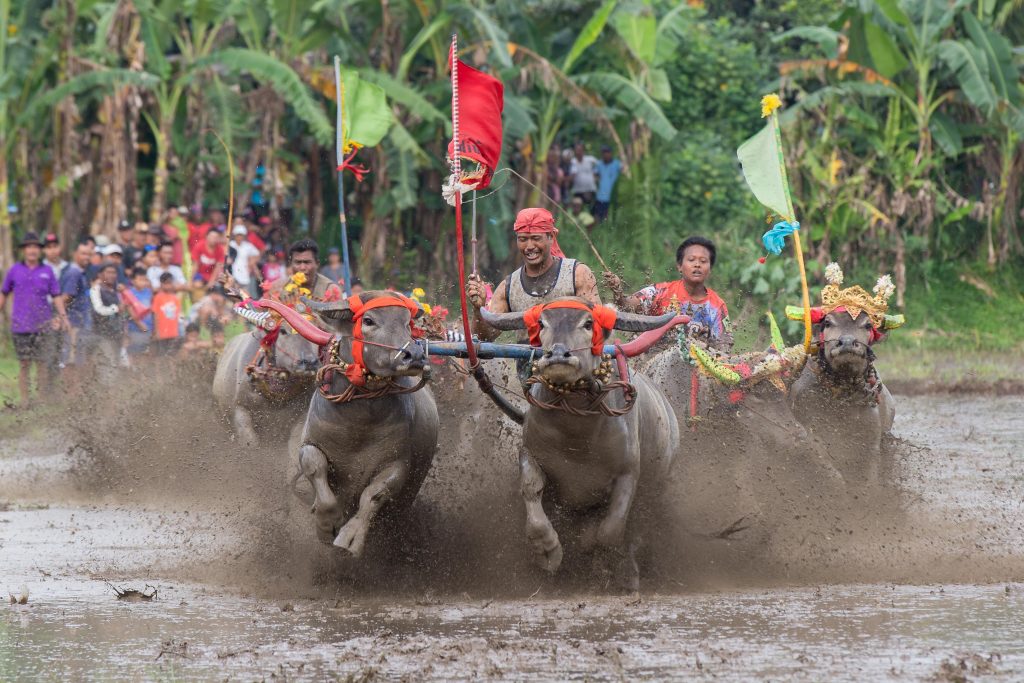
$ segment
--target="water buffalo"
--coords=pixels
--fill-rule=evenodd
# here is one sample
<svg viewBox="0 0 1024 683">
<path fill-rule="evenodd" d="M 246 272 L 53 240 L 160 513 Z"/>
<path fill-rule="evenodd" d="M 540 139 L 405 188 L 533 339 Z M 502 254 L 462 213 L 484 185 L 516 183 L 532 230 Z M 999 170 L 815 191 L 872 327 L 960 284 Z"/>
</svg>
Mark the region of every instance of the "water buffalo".
<svg viewBox="0 0 1024 683">
<path fill-rule="evenodd" d="M 522 312 L 494 314 L 482 308 L 483 320 L 499 330 L 529 329 L 532 344 L 543 348 L 529 381 L 531 406 L 525 416 L 520 454 L 520 485 L 526 511 L 526 537 L 539 567 L 555 573 L 563 560 L 563 547 L 541 500 L 547 484 L 555 503 L 562 509 L 599 512 L 584 528 L 581 537 L 584 547 L 598 546 L 618 552 L 623 559 L 616 570 L 616 579 L 630 590 L 638 588 L 639 574 L 634 555 L 633 531 L 638 505 L 649 509 L 670 468 L 678 438 L 678 425 L 668 401 L 644 376 L 634 373 L 629 380 L 636 399 L 629 411 L 626 393 L 617 389 L 604 395 L 607 412 L 594 408 L 594 403 L 608 379 L 609 364 L 601 358 L 601 347 L 612 329 L 636 332 L 658 328 L 674 318 L 674 314 L 658 317 L 621 313 L 574 298 L 566 298 Z M 544 407 L 559 403 L 568 410 Z"/>
<path fill-rule="evenodd" d="M 429 471 L 438 441 L 438 414 L 432 391 L 423 387 L 426 358 L 422 347 L 413 341 L 411 321 L 423 313 L 416 303 L 392 292 L 367 292 L 336 303 L 306 303 L 336 330 L 334 334 L 325 332 L 292 313 L 284 312 L 295 329 L 326 351 L 327 358 L 308 409 L 298 452 L 298 466 L 312 488 L 312 503 L 318 538 L 357 557 L 362 555 L 371 523 L 386 504 L 398 512 L 410 506 Z"/>
<path fill-rule="evenodd" d="M 250 368 L 256 360 L 265 332 L 256 331 L 236 336 L 229 341 L 218 361 L 213 383 L 213 392 L 219 406 L 229 417 L 237 437 L 248 447 L 257 444 L 257 423 L 261 432 L 287 434 L 301 419 L 313 388 L 313 379 L 318 366 L 317 347 L 299 335 L 282 331 L 266 359 L 257 367 Z"/>
<path fill-rule="evenodd" d="M 854 485 L 891 482 L 894 474 L 891 459 L 882 449 L 882 437 L 890 431 L 895 417 L 895 405 L 891 394 L 878 377 L 873 365 L 875 357 L 872 345 L 880 336 L 867 313 L 861 310 L 855 317 L 845 310 L 837 310 L 824 315 L 817 324 L 818 350 L 792 388 L 791 399 L 795 415 L 815 436 L 822 440 L 847 481 Z"/>
</svg>

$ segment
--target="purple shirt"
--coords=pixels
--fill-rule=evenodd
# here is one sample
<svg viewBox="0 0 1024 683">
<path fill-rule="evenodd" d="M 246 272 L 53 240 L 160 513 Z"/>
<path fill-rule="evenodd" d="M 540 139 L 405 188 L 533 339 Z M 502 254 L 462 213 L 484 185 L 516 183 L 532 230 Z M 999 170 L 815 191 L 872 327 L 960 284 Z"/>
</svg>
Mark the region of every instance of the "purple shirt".
<svg viewBox="0 0 1024 683">
<path fill-rule="evenodd" d="M 60 289 L 58 280 L 49 266 L 42 262 L 34 268 L 29 268 L 24 262 L 17 262 L 7 273 L 0 290 L 5 295 L 14 292 L 11 316 L 11 332 L 17 334 L 35 333 L 42 331 L 52 318 L 51 308 L 48 298 L 60 296 Z"/>
</svg>

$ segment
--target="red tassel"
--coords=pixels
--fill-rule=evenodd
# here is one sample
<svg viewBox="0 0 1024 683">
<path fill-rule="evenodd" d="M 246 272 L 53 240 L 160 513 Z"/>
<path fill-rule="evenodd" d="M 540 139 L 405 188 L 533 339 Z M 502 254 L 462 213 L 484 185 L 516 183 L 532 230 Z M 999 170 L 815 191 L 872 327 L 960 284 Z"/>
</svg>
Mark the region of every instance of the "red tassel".
<svg viewBox="0 0 1024 683">
<path fill-rule="evenodd" d="M 766 256 L 763 256 L 759 258 L 758 261 L 760 264 L 765 264 L 766 262 Z"/>
<path fill-rule="evenodd" d="M 342 164 L 336 167 L 337 171 L 342 172 L 346 169 L 352 172 L 357 182 L 362 182 L 366 175 L 371 171 L 367 167 L 361 164 L 357 165 L 351 163 L 358 150 L 354 150 L 348 157 L 344 159 Z"/>
</svg>

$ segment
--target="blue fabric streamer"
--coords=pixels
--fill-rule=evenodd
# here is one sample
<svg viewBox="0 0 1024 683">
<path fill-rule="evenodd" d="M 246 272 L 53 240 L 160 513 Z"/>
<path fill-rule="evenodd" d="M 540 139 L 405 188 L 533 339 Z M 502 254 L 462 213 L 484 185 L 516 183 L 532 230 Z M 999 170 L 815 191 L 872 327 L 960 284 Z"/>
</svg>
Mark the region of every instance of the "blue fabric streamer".
<svg viewBox="0 0 1024 683">
<path fill-rule="evenodd" d="M 800 228 L 800 223 L 796 221 L 792 222 L 786 221 L 782 221 L 777 223 L 767 232 L 762 237 L 762 241 L 766 249 L 770 252 L 776 255 L 780 255 L 785 243 L 785 237 L 789 235 Z"/>
</svg>

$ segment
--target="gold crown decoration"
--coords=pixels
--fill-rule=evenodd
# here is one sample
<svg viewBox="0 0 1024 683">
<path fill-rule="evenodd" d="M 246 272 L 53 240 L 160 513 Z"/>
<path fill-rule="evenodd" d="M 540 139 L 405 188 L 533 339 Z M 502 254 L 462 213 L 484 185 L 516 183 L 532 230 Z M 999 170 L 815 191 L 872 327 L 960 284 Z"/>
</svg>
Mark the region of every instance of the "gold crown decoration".
<svg viewBox="0 0 1024 683">
<path fill-rule="evenodd" d="M 822 312 L 827 315 L 836 309 L 842 307 L 855 319 L 863 312 L 867 314 L 874 328 L 883 329 L 885 325 L 889 299 L 895 290 L 891 277 L 887 274 L 879 278 L 873 290 L 874 297 L 857 284 L 844 289 L 840 289 L 844 279 L 843 273 L 839 265 L 833 262 L 826 267 L 825 274 L 828 284 L 821 290 Z"/>
</svg>

